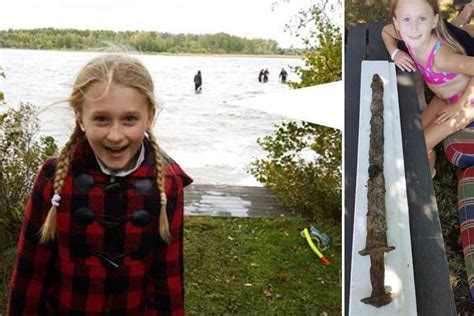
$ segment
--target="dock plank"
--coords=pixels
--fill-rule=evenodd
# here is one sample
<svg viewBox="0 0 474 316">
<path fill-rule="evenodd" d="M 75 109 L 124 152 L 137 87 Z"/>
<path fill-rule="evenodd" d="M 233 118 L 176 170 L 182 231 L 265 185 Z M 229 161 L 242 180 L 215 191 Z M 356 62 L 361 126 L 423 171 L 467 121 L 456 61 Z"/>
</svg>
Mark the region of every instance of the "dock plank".
<svg viewBox="0 0 474 316">
<path fill-rule="evenodd" d="M 190 215 L 197 215 L 220 216 L 228 217 L 232 216 L 241 217 L 278 217 L 291 215 L 290 211 L 278 203 L 273 193 L 270 189 L 261 187 L 242 186 L 214 185 L 194 184 L 185 188 L 184 201 L 185 214 Z"/>
</svg>

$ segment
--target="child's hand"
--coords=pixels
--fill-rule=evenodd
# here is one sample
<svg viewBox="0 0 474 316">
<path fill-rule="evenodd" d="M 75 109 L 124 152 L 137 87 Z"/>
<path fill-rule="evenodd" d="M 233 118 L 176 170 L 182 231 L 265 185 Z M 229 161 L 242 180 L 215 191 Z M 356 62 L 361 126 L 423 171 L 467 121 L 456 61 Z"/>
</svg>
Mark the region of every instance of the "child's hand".
<svg viewBox="0 0 474 316">
<path fill-rule="evenodd" d="M 458 125 L 458 123 L 469 123 L 472 119 L 472 106 L 467 107 L 463 107 L 458 104 L 452 104 L 447 106 L 442 110 L 438 113 L 438 117 L 434 120 L 436 124 L 443 124 L 448 123 Z"/>
<path fill-rule="evenodd" d="M 474 8 L 474 1 L 469 2 L 471 3 L 466 4 L 460 14 L 456 17 L 456 21 L 459 25 L 461 28 L 464 24 L 468 24 L 470 22 Z"/>
<path fill-rule="evenodd" d="M 409 71 L 407 72 L 416 71 L 416 68 L 414 62 L 410 56 L 410 55 L 405 52 L 400 50 L 395 56 L 395 60 L 394 61 L 397 67 L 403 71 Z"/>
</svg>

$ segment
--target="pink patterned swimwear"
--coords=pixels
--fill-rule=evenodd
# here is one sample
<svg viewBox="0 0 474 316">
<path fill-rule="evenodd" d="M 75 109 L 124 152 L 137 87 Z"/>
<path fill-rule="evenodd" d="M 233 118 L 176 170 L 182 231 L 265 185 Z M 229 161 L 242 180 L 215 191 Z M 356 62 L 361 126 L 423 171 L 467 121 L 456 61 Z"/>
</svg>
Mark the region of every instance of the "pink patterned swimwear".
<svg viewBox="0 0 474 316">
<path fill-rule="evenodd" d="M 433 47 L 428 58 L 426 62 L 426 66 L 424 67 L 420 64 L 419 64 L 415 58 L 411 47 L 407 44 L 408 51 L 415 63 L 417 68 L 423 76 L 425 81 L 430 84 L 438 85 L 439 84 L 443 84 L 450 80 L 454 79 L 457 75 L 457 73 L 449 72 L 434 72 L 433 69 L 434 60 L 434 56 L 438 51 L 441 47 L 443 43 L 439 39 Z"/>
</svg>

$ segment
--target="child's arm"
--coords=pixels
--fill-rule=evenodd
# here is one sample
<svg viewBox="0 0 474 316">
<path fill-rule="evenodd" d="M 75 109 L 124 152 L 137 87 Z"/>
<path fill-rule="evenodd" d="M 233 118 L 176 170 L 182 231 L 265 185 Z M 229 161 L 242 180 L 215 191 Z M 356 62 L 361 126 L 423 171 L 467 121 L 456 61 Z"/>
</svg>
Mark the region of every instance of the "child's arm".
<svg viewBox="0 0 474 316">
<path fill-rule="evenodd" d="M 39 244 L 39 237 L 38 233 L 43 223 L 51 204 L 50 200 L 52 196 L 52 183 L 48 180 L 51 168 L 54 175 L 54 163 L 50 160 L 43 165 L 38 173 L 26 207 L 25 218 L 23 222 L 18 245 L 17 256 L 12 278 L 10 285 L 10 293 L 6 315 L 40 315 L 43 313 L 42 308 L 48 284 L 48 274 L 50 272 L 54 256 L 54 243 L 44 244 Z"/>
<path fill-rule="evenodd" d="M 474 77 L 471 77 L 467 87 L 458 101 L 445 107 L 443 110 L 438 113 L 438 117 L 436 118 L 435 123 L 440 124 L 447 123 L 451 124 L 456 125 L 461 129 L 470 123 L 474 118 L 474 107 L 471 103 L 471 100 L 474 100 Z"/>
<path fill-rule="evenodd" d="M 434 65 L 439 71 L 448 72 L 460 73 L 469 76 L 474 76 L 474 57 L 468 56 L 455 52 L 448 47 L 442 46 L 441 48 L 435 56 L 434 61 Z"/>
<path fill-rule="evenodd" d="M 392 59 L 399 68 L 404 71 L 417 71 L 413 61 L 409 55 L 403 51 L 399 50 L 397 46 L 399 39 L 394 28 L 393 24 L 388 24 L 383 27 L 381 34 L 381 36 L 386 48 Z"/>
</svg>

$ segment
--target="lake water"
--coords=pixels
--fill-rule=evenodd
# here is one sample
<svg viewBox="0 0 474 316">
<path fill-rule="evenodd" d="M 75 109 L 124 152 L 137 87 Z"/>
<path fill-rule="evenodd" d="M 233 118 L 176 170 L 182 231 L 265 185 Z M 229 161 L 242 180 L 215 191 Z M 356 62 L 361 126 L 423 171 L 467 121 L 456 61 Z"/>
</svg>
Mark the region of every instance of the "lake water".
<svg viewBox="0 0 474 316">
<path fill-rule="evenodd" d="M 289 71 L 289 80 L 297 80 L 297 76 L 290 70 L 289 66 L 303 66 L 303 60 L 295 58 L 212 57 L 204 56 L 170 56 L 137 54 L 153 76 L 156 96 L 162 109 L 157 119 L 154 129 L 163 149 L 181 165 L 194 179 L 195 183 L 260 186 L 253 176 L 247 173 L 248 164 L 256 158 L 264 157 L 265 153 L 257 146 L 256 139 L 272 132 L 274 124 L 285 121 L 285 118 L 235 106 L 234 101 L 262 94 L 276 92 L 289 89 L 289 87 L 278 82 L 278 75 L 282 67 Z M 40 108 L 40 134 L 53 136 L 62 145 L 69 136 L 74 125 L 74 119 L 71 111 L 66 104 L 54 104 L 67 98 L 76 74 L 85 63 L 99 53 L 0 49 L 0 65 L 5 70 L 6 78 L 0 77 L 0 90 L 4 91 L 7 104 L 4 108 L 17 106 L 22 102 L 31 102 Z M 203 77 L 203 90 L 201 94 L 194 94 L 193 76 L 200 69 Z M 264 84 L 257 81 L 258 73 L 261 68 L 268 68 L 270 73 L 269 82 Z"/>
</svg>

